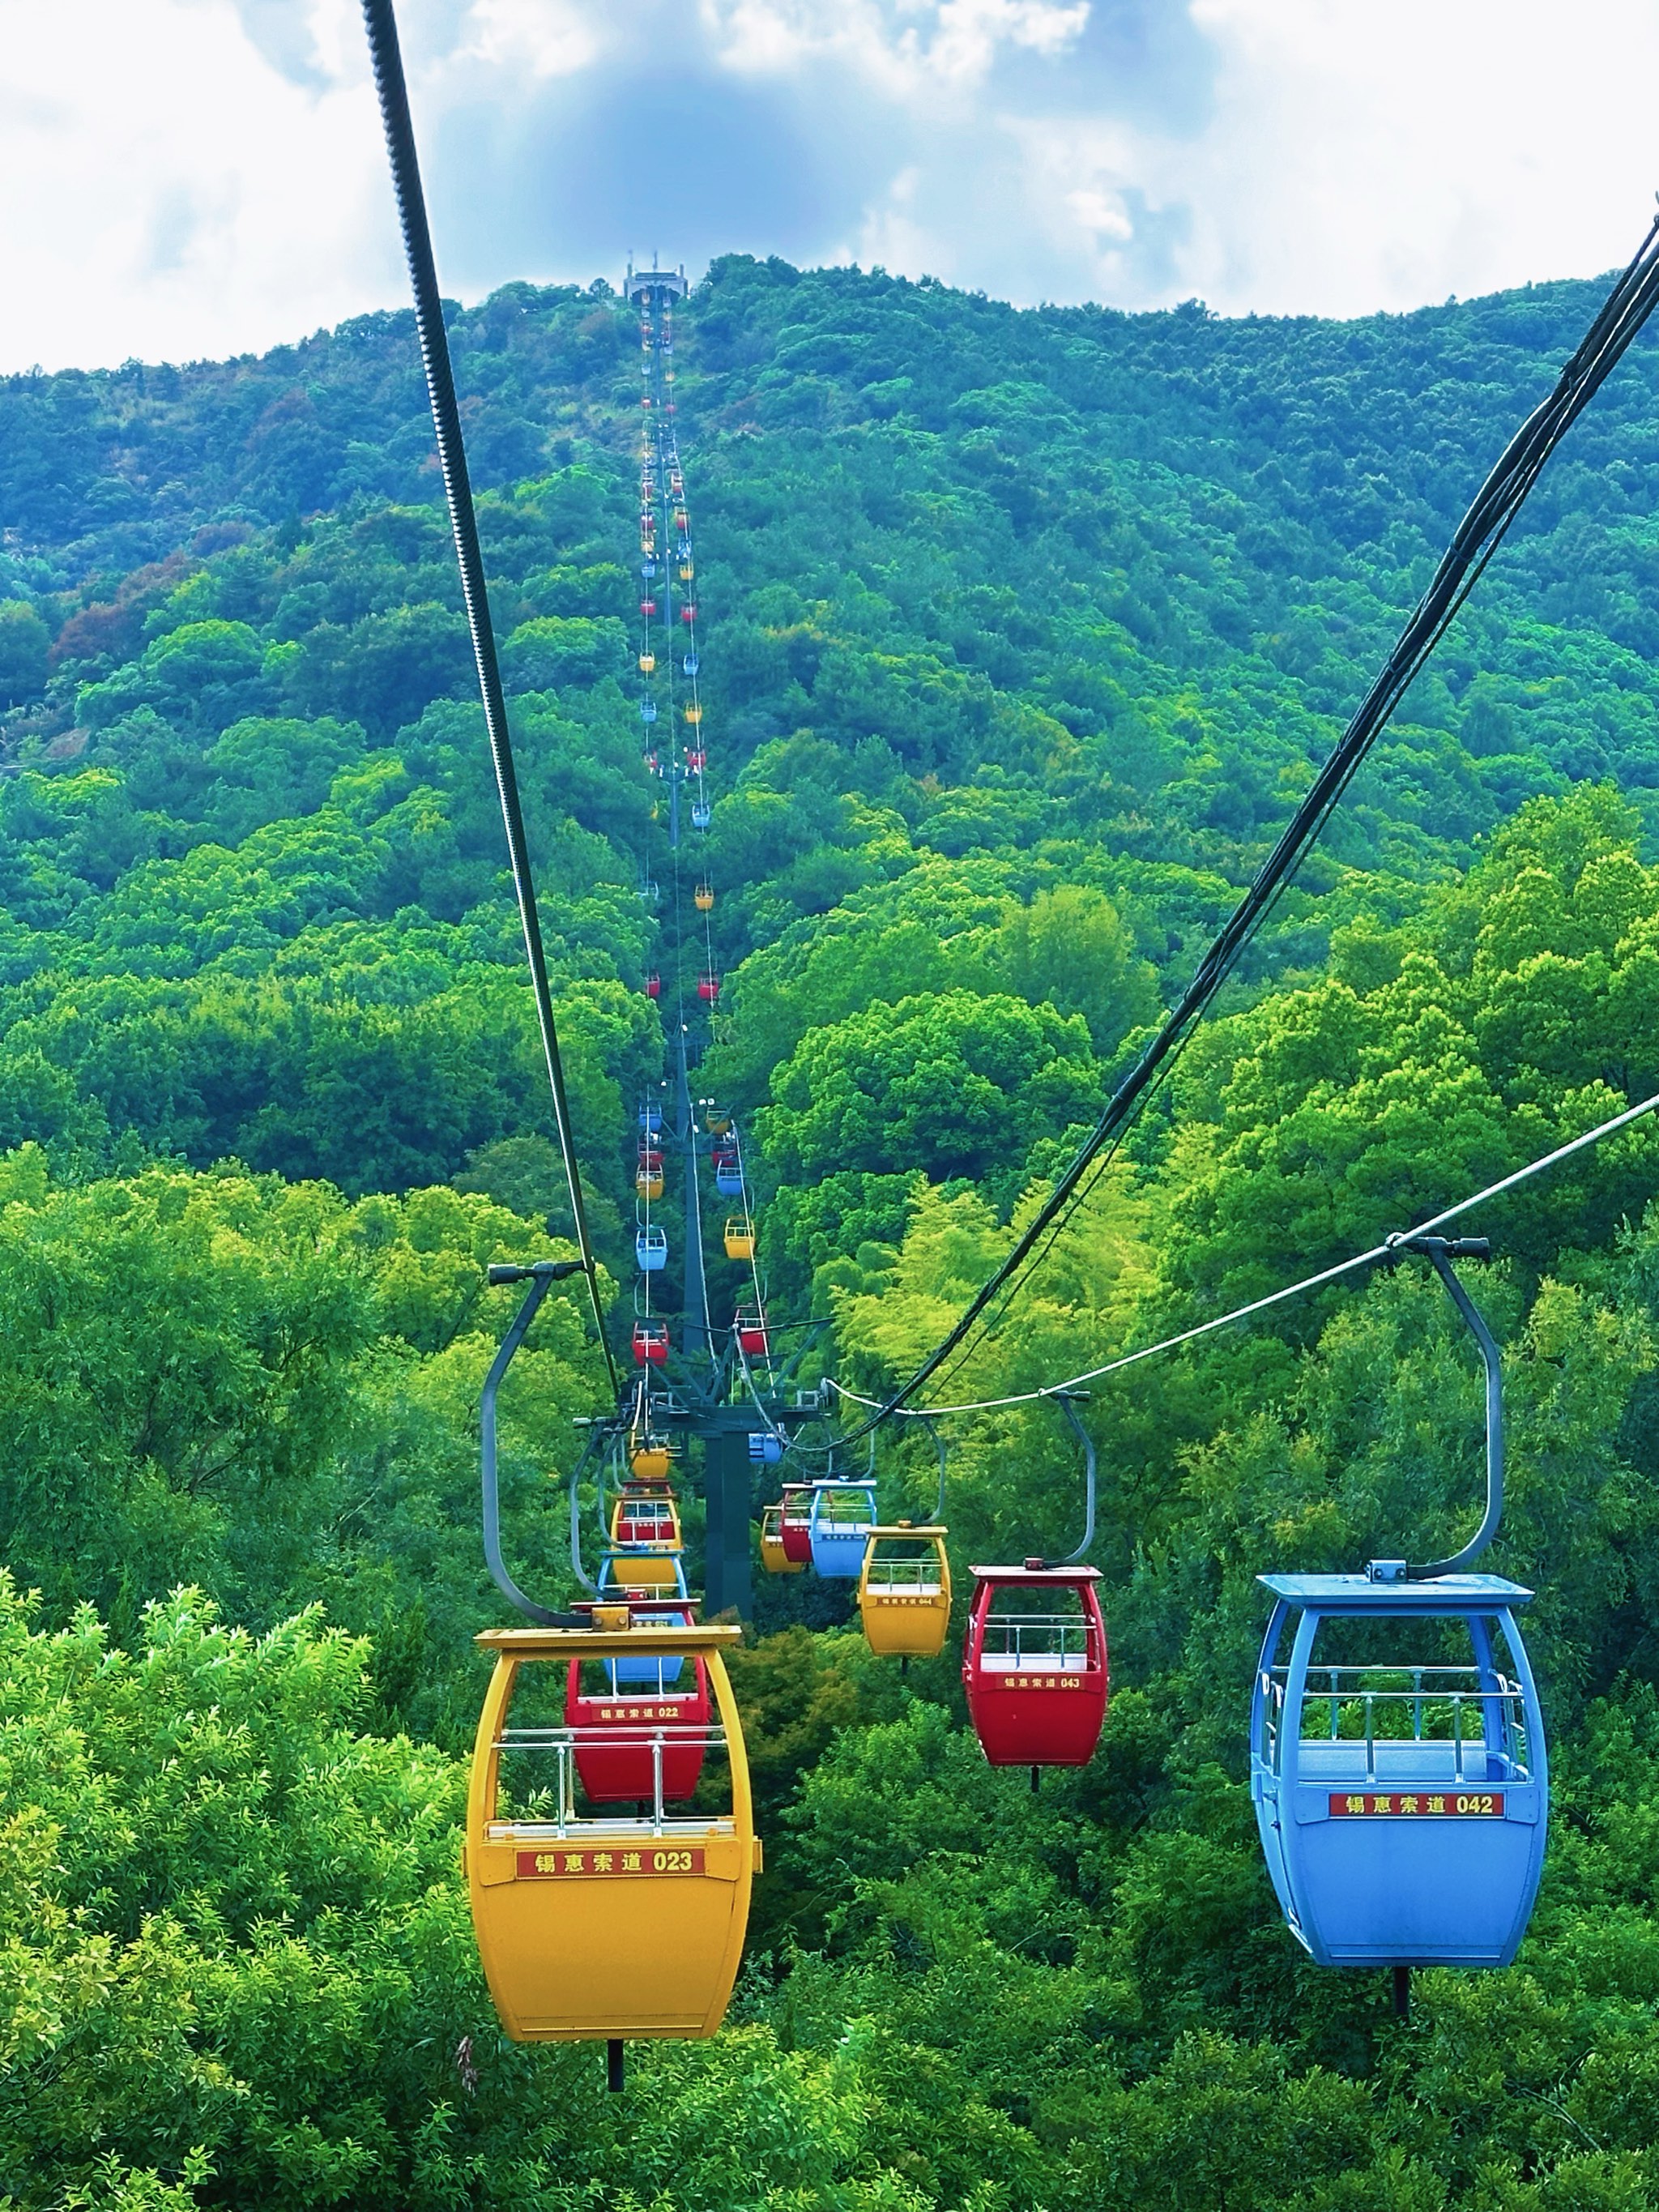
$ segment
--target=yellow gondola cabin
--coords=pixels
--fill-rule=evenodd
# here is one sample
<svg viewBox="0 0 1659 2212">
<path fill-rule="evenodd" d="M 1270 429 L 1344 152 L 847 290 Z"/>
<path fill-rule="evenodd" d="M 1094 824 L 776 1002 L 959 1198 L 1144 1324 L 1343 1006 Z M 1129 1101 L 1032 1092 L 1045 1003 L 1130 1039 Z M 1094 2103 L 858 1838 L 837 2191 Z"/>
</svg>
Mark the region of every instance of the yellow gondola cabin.
<svg viewBox="0 0 1659 2212">
<path fill-rule="evenodd" d="M 932 1657 L 942 1650 L 948 1631 L 951 1605 L 951 1583 L 945 1540 L 948 1531 L 939 1523 L 915 1527 L 903 1522 L 871 1528 L 866 1540 L 858 1594 L 864 1632 L 872 1650 L 884 1656 Z"/>
<path fill-rule="evenodd" d="M 678 1557 L 684 1547 L 678 1508 L 671 1492 L 653 1489 L 643 1492 L 630 1486 L 623 1490 L 613 1504 L 609 1530 L 612 1553 L 617 1555 L 617 1578 L 631 1589 L 656 1589 L 673 1588 L 679 1583 Z"/>
<path fill-rule="evenodd" d="M 782 1504 L 775 1504 L 763 1508 L 760 1539 L 762 1565 L 768 1573 L 794 1574 L 804 1571 L 805 1562 L 791 1559 L 784 1549 L 781 1530 Z"/>
<path fill-rule="evenodd" d="M 736 1626 L 629 1626 L 627 1607 L 599 1605 L 592 1628 L 489 1630 L 476 1640 L 496 1657 L 476 1739 L 467 1814 L 465 1868 L 479 1956 L 505 2033 L 517 2041 L 712 2036 L 720 2026 L 742 1954 L 754 1873 L 760 1860 L 740 1719 L 720 1653 L 742 1637 Z M 649 1797 L 635 1808 L 588 1800 L 581 1787 L 577 1756 L 619 1748 L 647 1759 L 655 1780 Z M 620 1661 L 690 1659 L 703 1666 L 715 1717 L 681 1721 L 678 1711 L 702 1704 L 663 1674 L 664 1688 L 643 1718 L 636 1684 L 618 1685 Z M 714 1814 L 665 1796 L 689 1751 L 701 1749 L 700 1798 L 725 1766 L 730 1810 Z"/>
</svg>

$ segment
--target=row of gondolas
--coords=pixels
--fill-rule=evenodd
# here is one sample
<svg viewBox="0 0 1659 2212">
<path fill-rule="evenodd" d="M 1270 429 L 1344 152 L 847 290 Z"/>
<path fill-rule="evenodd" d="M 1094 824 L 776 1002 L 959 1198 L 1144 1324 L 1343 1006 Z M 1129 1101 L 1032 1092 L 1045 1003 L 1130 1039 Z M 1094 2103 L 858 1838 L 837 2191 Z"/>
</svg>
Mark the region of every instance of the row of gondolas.
<svg viewBox="0 0 1659 2212">
<path fill-rule="evenodd" d="M 718 1198 L 740 1202 L 725 1218 L 721 1243 L 726 1258 L 742 1266 L 748 1279 L 735 1304 L 731 1327 L 732 1340 L 744 1364 L 765 1371 L 771 1356 L 765 1301 L 756 1257 L 755 1206 L 748 1188 L 740 1136 L 732 1112 L 707 1099 L 696 1107 L 696 1127 L 707 1141 L 707 1155 Z M 663 1197 L 665 1187 L 663 1109 L 649 1100 L 639 1108 L 635 1182 L 636 1200 L 635 1319 L 630 1346 L 635 1367 L 647 1370 L 665 1366 L 672 1347 L 668 1321 L 653 1310 L 652 1286 L 667 1266 L 670 1255 L 666 1231 L 653 1219 L 653 1208 Z M 687 1194 L 691 1206 L 698 1204 L 696 1190 Z"/>
<path fill-rule="evenodd" d="M 505 2032 L 526 2040 L 710 2035 L 720 2025 L 741 1956 L 753 1880 L 761 1865 L 741 1722 L 724 1656 L 743 1632 L 696 1620 L 668 1449 L 641 1428 L 605 1520 L 606 1549 L 592 1600 L 535 1627 L 484 1633 L 495 1663 L 475 1742 L 465 1863 L 480 1954 Z M 1499 1577 L 1380 1562 L 1358 1575 L 1263 1576 L 1273 1605 L 1255 1683 L 1249 1744 L 1251 1789 L 1268 1872 L 1291 1930 L 1320 1965 L 1501 1966 L 1516 1954 L 1542 1871 L 1548 1796 L 1546 1747 L 1536 1688 L 1515 1618 L 1532 1594 Z M 1086 1767 L 1096 1756 L 1108 1707 L 1107 1643 L 1095 1568 L 1028 1558 L 1017 1566 L 974 1566 L 961 1676 L 969 1719 L 989 1763 L 1008 1768 Z M 666 295 L 641 327 L 647 433 L 641 453 L 640 673 L 647 772 L 691 781 L 693 829 L 709 827 L 690 516 L 673 429 L 672 329 Z M 841 1478 L 787 1485 L 761 1522 L 761 1562 L 770 1571 L 855 1580 L 861 1628 L 873 1650 L 907 1662 L 940 1655 L 949 1633 L 953 1594 L 942 1511 L 926 1525 L 880 1520 L 874 1481 Z M 650 1291 L 669 1255 L 651 1205 L 662 1195 L 661 1115 L 649 1106 L 641 1112 L 635 1358 L 641 1413 L 671 1345 Z M 752 1209 L 732 1119 L 704 1107 L 717 1194 L 740 1206 L 726 1227 L 726 1257 L 754 1265 Z M 703 875 L 693 896 L 705 939 L 696 997 L 712 1011 L 721 991 L 708 928 L 714 885 Z M 757 1277 L 732 1326 L 744 1364 L 769 1356 Z M 684 755 L 653 738 L 660 679 L 672 731 L 680 677 Z M 775 1464 L 784 1440 L 757 1432 L 750 1457 Z M 665 644 L 677 627 L 685 635 L 679 665 Z"/>
<path fill-rule="evenodd" d="M 697 1624 L 684 1570 L 684 1535 L 667 1448 L 649 1440 L 637 1445 L 611 1510 L 597 1595 L 570 1626 L 489 1632 L 479 1640 L 497 1656 L 480 1723 L 469 1811 L 467 1869 L 482 1957 L 505 2029 L 521 2040 L 708 2034 L 720 2023 L 739 1960 L 752 1878 L 760 1865 L 741 1727 L 722 1654 L 742 1632 Z M 970 1717 L 988 1760 L 1000 1766 L 1083 1766 L 1094 1756 L 1108 1703 L 1107 1644 L 1092 1567 L 1029 1560 L 1012 1567 L 976 1567 L 962 1671 Z M 874 1480 L 835 1479 L 788 1486 L 762 1522 L 762 1563 L 770 1571 L 856 1581 L 862 1628 L 873 1651 L 904 1660 L 939 1656 L 948 1633 L 953 1597 L 945 1526 L 879 1520 Z"/>
<path fill-rule="evenodd" d="M 481 1955 L 506 2033 L 531 2040 L 710 2035 L 720 2024 L 740 1958 L 753 1879 L 761 1864 L 740 1720 L 723 1656 L 743 1632 L 698 1622 L 686 1589 L 667 1450 L 639 1449 L 613 1507 L 599 1595 L 556 1626 L 484 1633 L 496 1665 L 477 1732 L 465 1857 Z M 1252 1789 L 1269 1872 L 1291 1931 L 1320 1964 L 1356 1966 L 1507 1965 L 1524 1933 L 1541 1869 L 1547 1807 L 1547 1769 L 1537 1692 L 1514 1616 L 1531 1594 L 1495 1576 L 1379 1578 L 1369 1574 L 1263 1577 L 1273 1604 L 1256 1680 L 1251 1733 Z M 961 1673 L 969 1716 L 988 1760 L 998 1767 L 1085 1766 L 1094 1758 L 1108 1705 L 1107 1643 L 1096 1569 L 1030 1561 L 975 1569 Z M 840 1479 L 790 1486 L 762 1525 L 765 1565 L 856 1580 L 862 1629 L 873 1650 L 903 1659 L 938 1656 L 948 1634 L 952 1591 L 944 1526 L 879 1520 L 873 1481 Z"/>
</svg>

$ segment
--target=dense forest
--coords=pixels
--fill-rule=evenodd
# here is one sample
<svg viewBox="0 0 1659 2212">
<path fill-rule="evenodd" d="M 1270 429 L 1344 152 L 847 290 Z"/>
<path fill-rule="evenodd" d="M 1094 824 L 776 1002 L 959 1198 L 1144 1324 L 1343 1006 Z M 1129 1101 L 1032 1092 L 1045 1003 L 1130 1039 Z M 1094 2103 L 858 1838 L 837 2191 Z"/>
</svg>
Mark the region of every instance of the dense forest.
<svg viewBox="0 0 1659 2212">
<path fill-rule="evenodd" d="M 1538 1589 L 1528 1628 L 1552 1729 L 1556 1812 L 1540 1908 L 1512 1970 L 1422 1973 L 1402 2021 L 1382 1975 L 1314 1969 L 1282 1925 L 1255 1839 L 1243 1726 L 1269 1570 L 1336 1570 L 1467 1534 L 1480 1494 L 1480 1382 L 1469 1340 L 1426 1269 L 1382 1270 L 1093 1391 L 1113 1698 L 1096 1761 L 1043 1784 L 988 1767 L 965 1724 L 955 1653 L 897 1674 L 817 1590 L 773 1583 L 734 1662 L 768 1855 L 732 2014 L 713 2042 L 640 2046 L 619 2097 L 592 2048 L 504 2042 L 477 1968 L 456 1852 L 484 1626 L 503 1619 L 476 1539 L 477 1388 L 514 1304 L 484 1266 L 570 1249 L 564 1196 L 410 317 L 385 314 L 234 362 L 12 378 L 0 385 L 0 2203 L 24 2212 L 1649 2212 L 1659 2204 L 1659 1133 L 1644 1123 L 1472 1221 L 1497 1247 L 1474 1284 L 1504 1347 L 1512 1495 L 1494 1567 Z M 697 284 L 679 320 L 679 440 L 696 483 L 706 705 L 721 777 L 706 840 L 724 994 L 701 1077 L 744 1117 L 775 1314 L 817 1328 L 804 1371 L 868 1390 L 902 1378 L 995 1263 L 1293 809 L 1510 428 L 1546 391 L 1600 296 L 1574 282 L 1356 324 L 1012 307 L 938 285 L 729 257 Z M 1134 1139 L 942 1389 L 952 1399 L 1024 1390 L 1332 1264 L 1659 1089 L 1659 359 L 1644 341 L 1584 419 Z M 606 285 L 505 289 L 451 324 L 584 1170 L 605 1265 L 626 1278 L 635 1101 L 662 1070 L 653 915 L 636 893 L 654 831 L 629 669 L 638 325 Z M 525 1576 L 568 1596 L 561 1480 L 607 1385 L 578 1283 L 550 1298 L 505 1394 L 507 1510 Z M 949 1522 L 957 1562 L 1064 1548 L 1079 1516 L 1079 1452 L 1053 1412 L 1022 1407 L 952 1423 Z M 936 1464 L 921 1438 L 879 1452 L 887 1510 L 927 1510 Z"/>
</svg>

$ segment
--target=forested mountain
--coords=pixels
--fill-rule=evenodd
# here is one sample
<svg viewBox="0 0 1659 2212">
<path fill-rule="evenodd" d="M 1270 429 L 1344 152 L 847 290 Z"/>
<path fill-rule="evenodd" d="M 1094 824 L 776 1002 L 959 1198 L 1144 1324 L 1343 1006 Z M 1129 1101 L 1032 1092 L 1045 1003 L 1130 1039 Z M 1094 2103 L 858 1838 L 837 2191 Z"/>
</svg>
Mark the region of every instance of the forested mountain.
<svg viewBox="0 0 1659 2212">
<path fill-rule="evenodd" d="M 735 1662 L 768 1844 L 732 2024 L 714 2042 L 642 2051 L 633 2087 L 608 2100 L 591 2050 L 501 2043 L 471 1946 L 455 1825 L 481 1678 L 471 1632 L 498 1617 L 474 1527 L 477 1393 L 512 1295 L 484 1286 L 490 1261 L 557 1250 L 569 1230 L 410 318 L 368 317 L 258 360 L 12 379 L 0 386 L 0 2195 L 68 2208 L 547 2207 L 550 2212 L 1622 2212 L 1659 2205 L 1659 1150 L 1648 1124 L 1470 1224 L 1497 1240 L 1478 1292 L 1504 1342 L 1512 1425 L 1512 1501 L 1496 1565 L 1540 1591 L 1529 1632 L 1553 1729 L 1558 1808 L 1542 1899 L 1519 1965 L 1421 1977 L 1408 2023 L 1380 1977 L 1311 1967 L 1283 1927 L 1252 1822 L 1243 1720 L 1265 1609 L 1255 1577 L 1455 1542 L 1475 1517 L 1480 1389 L 1466 1337 L 1426 1272 L 1375 1276 L 1096 1389 L 1113 1701 L 1094 1765 L 1034 1795 L 982 1763 L 952 1656 L 899 1678 L 795 1586 Z M 935 1340 L 1005 1249 L 1290 813 L 1513 426 L 1546 391 L 1600 296 L 1570 283 L 1348 324 L 1015 310 L 933 283 L 728 258 L 694 289 L 679 323 L 678 435 L 694 482 L 703 695 L 724 781 L 702 849 L 720 894 L 714 941 L 726 981 L 706 1079 L 752 1131 L 774 1312 L 823 1324 L 813 1372 L 895 1381 Z M 996 1397 L 1075 1370 L 1327 1265 L 1659 1089 L 1659 355 L 1636 347 L 1561 455 L 1127 1153 L 942 1389 Z M 660 1069 L 661 1028 L 641 980 L 657 954 L 633 696 L 637 322 L 605 287 L 509 289 L 453 313 L 453 338 L 586 1174 L 606 1261 L 620 1277 L 630 1240 L 634 1106 Z M 507 1504 L 518 1558 L 547 1590 L 568 1589 L 560 1490 L 604 1368 L 575 1297 L 556 1297 L 513 1370 Z M 1017 1559 L 1070 1541 L 1081 1502 L 1077 1454 L 1044 1410 L 1000 1410 L 953 1425 L 953 1556 Z M 933 1461 L 883 1444 L 886 1493 L 925 1510 Z"/>
</svg>

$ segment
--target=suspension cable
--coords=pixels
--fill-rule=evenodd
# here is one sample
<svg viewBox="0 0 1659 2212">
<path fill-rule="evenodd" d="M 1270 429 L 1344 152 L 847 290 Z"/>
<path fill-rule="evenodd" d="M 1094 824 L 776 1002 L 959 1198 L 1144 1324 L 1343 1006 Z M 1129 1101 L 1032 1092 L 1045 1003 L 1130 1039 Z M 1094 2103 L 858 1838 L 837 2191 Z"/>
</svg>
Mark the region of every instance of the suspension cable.
<svg viewBox="0 0 1659 2212">
<path fill-rule="evenodd" d="M 578 1246 L 601 1346 L 613 1387 L 621 1387 L 606 1330 L 596 1261 L 589 1232 L 488 597 L 486 581 L 392 0 L 362 0 L 412 290 L 419 342 L 514 885 Z"/>
<path fill-rule="evenodd" d="M 1659 216 L 1656 218 L 1630 264 L 1620 276 L 1551 392 L 1516 430 L 1474 499 L 1379 674 L 1239 903 L 1203 957 L 1188 988 L 1107 1103 L 1100 1119 L 1012 1248 L 939 1343 L 890 1398 L 871 1403 L 872 1424 L 897 1413 L 964 1340 L 997 1294 L 1021 1272 L 1101 1153 L 1118 1142 L 1164 1077 L 1249 943 L 1269 915 L 1394 710 L 1465 601 L 1505 536 L 1547 459 L 1659 304 Z"/>
<path fill-rule="evenodd" d="M 1113 1374 L 1247 1319 L 1392 1256 L 1413 1237 L 1425 1237 L 1630 1125 L 1659 1108 L 1658 1091 L 1479 1192 L 1452 1205 L 1411 1231 L 1401 1232 L 1367 1249 L 1243 1306 L 1059 1382 L 1030 1391 L 984 1400 L 921 1408 L 896 1408 L 897 1417 L 927 1421 L 942 1415 L 996 1410 L 1062 1396 L 1084 1384 Z M 831 1385 L 843 1399 L 866 1407 L 884 1408 L 884 1401 L 862 1395 L 830 1379 Z"/>
</svg>

